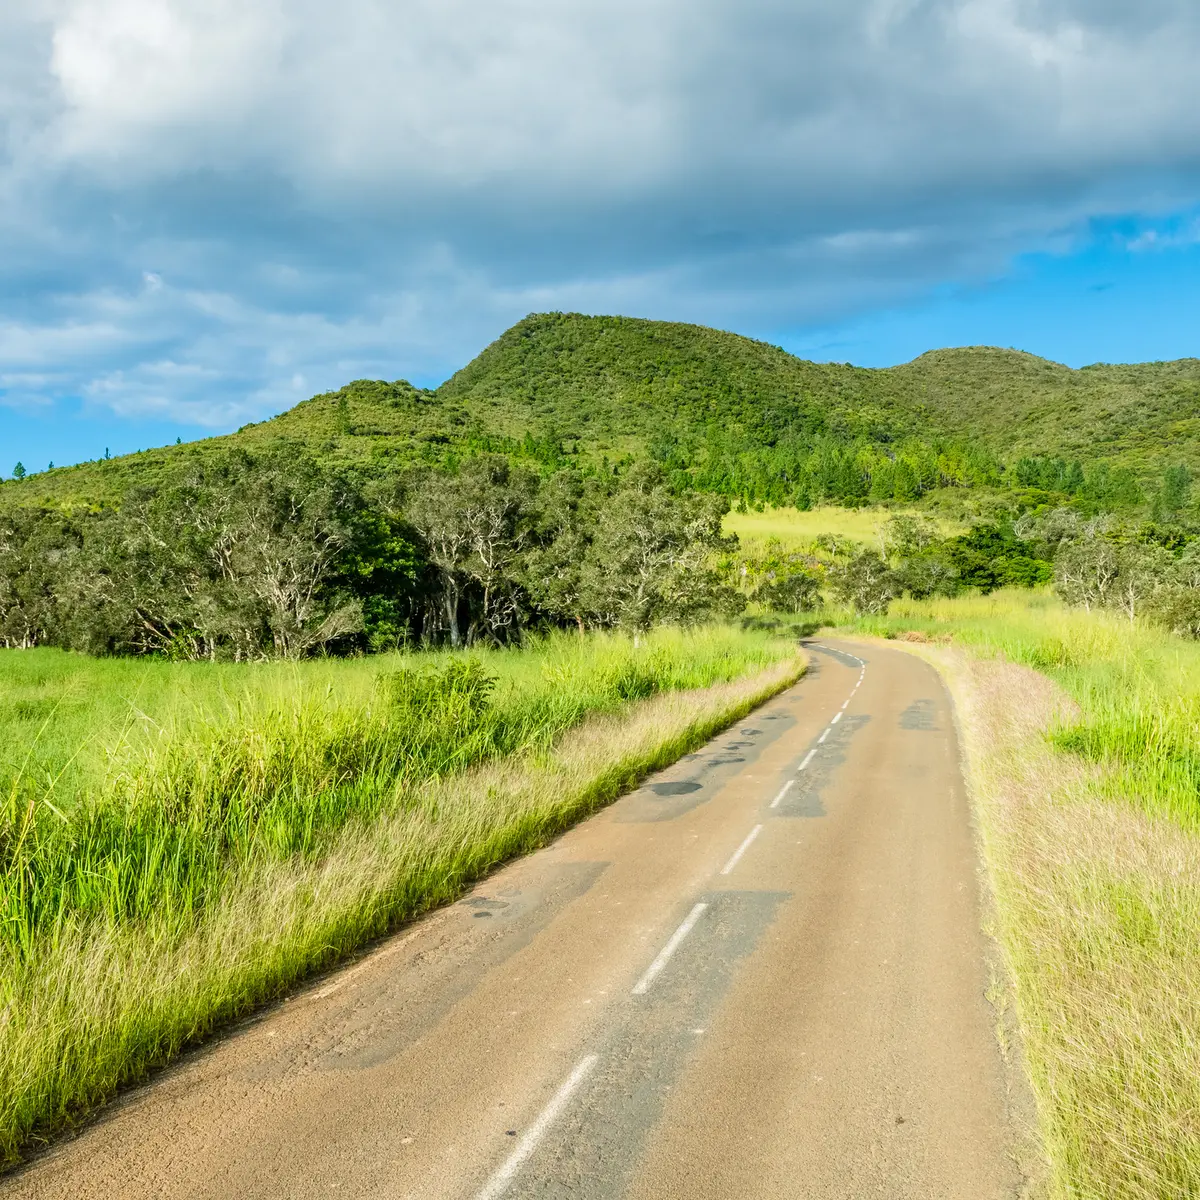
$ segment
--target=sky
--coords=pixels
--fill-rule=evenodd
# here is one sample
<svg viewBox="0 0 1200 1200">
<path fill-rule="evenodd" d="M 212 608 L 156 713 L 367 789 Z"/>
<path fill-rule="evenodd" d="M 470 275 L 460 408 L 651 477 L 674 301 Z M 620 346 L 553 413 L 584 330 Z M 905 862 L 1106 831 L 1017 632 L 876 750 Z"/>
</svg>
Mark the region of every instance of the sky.
<svg viewBox="0 0 1200 1200">
<path fill-rule="evenodd" d="M 1200 5 L 1188 0 L 343 0 L 10 0 L 0 8 L 0 474 L 225 432 L 358 377 L 440 382 L 528 311 L 569 310 L 699 322 L 766 339 L 805 357 L 883 367 L 944 345 L 1009 345 L 1070 364 L 1200 357 Z"/>
</svg>

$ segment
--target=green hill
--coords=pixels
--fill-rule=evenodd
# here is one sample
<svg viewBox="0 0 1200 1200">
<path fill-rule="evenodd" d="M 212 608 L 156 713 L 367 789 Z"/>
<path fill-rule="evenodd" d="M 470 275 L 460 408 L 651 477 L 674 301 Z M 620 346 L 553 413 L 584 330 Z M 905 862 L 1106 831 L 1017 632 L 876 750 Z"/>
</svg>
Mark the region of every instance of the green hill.
<svg viewBox="0 0 1200 1200">
<path fill-rule="evenodd" d="M 948 437 L 978 438 L 1006 459 L 1032 453 L 1088 460 L 1100 459 L 1156 475 L 1167 462 L 1185 461 L 1200 466 L 1200 359 L 1128 365 L 1099 364 L 1076 370 L 1021 352 L 982 347 L 927 352 L 912 362 L 885 371 L 893 388 L 922 410 L 933 429 Z"/>
<path fill-rule="evenodd" d="M 875 477 L 874 467 L 909 455 L 919 490 L 927 490 L 935 453 L 945 477 L 945 445 L 955 443 L 975 462 L 965 473 L 980 482 L 993 478 L 987 460 L 1013 465 L 1024 455 L 1107 463 L 1148 481 L 1176 461 L 1200 467 L 1200 360 L 1073 369 L 1028 354 L 991 348 L 939 349 L 892 369 L 806 362 L 766 343 L 699 326 L 616 317 L 542 313 L 519 322 L 437 390 L 420 390 L 405 382 L 356 381 L 228 436 L 45 472 L 4 488 L 19 488 L 22 501 L 112 500 L 137 481 L 149 482 L 167 465 L 225 448 L 299 442 L 322 460 L 379 468 L 415 462 L 439 463 L 472 450 L 492 449 L 548 463 L 594 464 L 649 454 L 703 486 L 780 501 L 809 485 L 821 495 L 836 495 L 837 472 Z M 869 484 L 871 495 L 891 495 L 888 484 Z"/>
</svg>

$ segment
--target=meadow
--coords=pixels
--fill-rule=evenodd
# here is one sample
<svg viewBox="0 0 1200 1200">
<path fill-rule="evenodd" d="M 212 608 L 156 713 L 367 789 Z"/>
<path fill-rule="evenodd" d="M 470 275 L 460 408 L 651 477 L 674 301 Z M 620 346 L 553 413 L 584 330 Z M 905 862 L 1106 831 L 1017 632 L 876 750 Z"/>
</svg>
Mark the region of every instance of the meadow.
<svg viewBox="0 0 1200 1200">
<path fill-rule="evenodd" d="M 0 653 L 0 1165 L 213 1030 L 433 905 L 447 902 L 501 861 L 535 847 L 741 716 L 803 671 L 794 645 L 765 633 L 713 627 L 688 631 L 662 629 L 646 637 L 553 635 L 510 650 L 398 655 L 291 663 L 232 664 L 84 658 L 51 649 Z"/>
<path fill-rule="evenodd" d="M 737 535 L 743 546 L 749 549 L 761 548 L 771 541 L 777 541 L 787 549 L 807 550 L 820 535 L 830 535 L 878 547 L 881 529 L 888 520 L 897 515 L 914 515 L 933 520 L 943 538 L 963 532 L 963 524 L 913 508 L 879 506 L 851 508 L 834 505 L 821 505 L 805 511 L 764 506 L 763 510 L 731 511 L 723 520 L 723 532 Z"/>
<path fill-rule="evenodd" d="M 1047 593 L 1013 591 L 922 602 L 894 601 L 887 616 L 853 621 L 859 631 L 906 640 L 941 667 L 955 696 L 975 795 L 980 836 L 994 894 L 994 930 L 1007 958 L 1046 1160 L 1045 1191 L 1056 1198 L 1161 1198 L 1200 1194 L 1200 1077 L 1195 1068 L 1200 1040 L 1200 646 L 1114 615 L 1066 608 Z"/>
</svg>

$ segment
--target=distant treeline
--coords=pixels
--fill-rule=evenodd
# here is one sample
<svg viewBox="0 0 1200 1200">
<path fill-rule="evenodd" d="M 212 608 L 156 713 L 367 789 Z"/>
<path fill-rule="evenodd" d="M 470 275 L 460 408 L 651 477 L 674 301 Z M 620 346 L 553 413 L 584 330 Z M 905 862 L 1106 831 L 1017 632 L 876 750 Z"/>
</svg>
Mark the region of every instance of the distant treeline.
<svg viewBox="0 0 1200 1200">
<path fill-rule="evenodd" d="M 694 489 L 727 496 L 733 505 L 792 507 L 803 510 L 825 504 L 855 506 L 892 501 L 909 504 L 939 489 L 988 489 L 1026 493 L 1023 499 L 1034 504 L 1060 497 L 1075 499 L 1097 511 L 1127 511 L 1150 505 L 1156 516 L 1179 511 L 1191 483 L 1187 466 L 1171 466 L 1158 483 L 1145 488 L 1131 468 L 1044 456 L 1025 456 L 1007 464 L 983 446 L 905 438 L 898 442 L 786 431 L 763 438 L 712 426 L 702 440 L 676 436 L 665 430 L 647 440 L 647 454 L 664 468 L 675 491 Z M 500 453 L 544 471 L 573 467 L 587 474 L 604 474 L 633 459 L 626 455 L 615 464 L 604 458 L 597 464 L 580 453 L 577 443 L 550 432 L 521 439 L 475 434 L 463 438 L 466 454 Z M 456 448 L 423 447 L 426 461 L 454 467 L 460 458 Z"/>
<path fill-rule="evenodd" d="M 161 474 L 153 487 L 129 492 L 119 506 L 76 508 L 9 506 L 0 511 L 0 644 L 13 648 L 47 644 L 97 653 L 152 653 L 187 659 L 297 657 L 312 653 L 383 650 L 409 644 L 519 641 L 527 629 L 546 624 L 644 629 L 665 620 L 690 620 L 737 610 L 744 601 L 711 566 L 713 552 L 729 546 L 720 529 L 727 504 L 716 496 L 674 492 L 656 463 L 636 463 L 618 477 L 563 470 L 547 475 L 517 467 L 497 454 L 468 458 L 453 472 L 414 468 L 374 477 L 326 467 L 290 451 L 218 453 Z"/>
<path fill-rule="evenodd" d="M 30 504 L 18 489 L 0 494 L 0 646 L 52 645 L 99 654 L 153 654 L 186 659 L 301 657 L 315 653 L 359 653 L 416 645 L 519 642 L 529 630 L 548 627 L 647 629 L 656 624 L 735 614 L 749 602 L 794 614 L 819 607 L 821 595 L 876 612 L 894 598 L 1056 581 L 1066 598 L 1159 613 L 1181 632 L 1200 628 L 1188 589 L 1172 591 L 1183 546 L 1191 541 L 1189 473 L 1181 467 L 1168 470 L 1146 517 L 1120 513 L 1145 499 L 1128 473 L 1043 458 L 1022 458 L 1011 471 L 1028 517 L 981 524 L 957 538 L 941 539 L 929 524 L 899 517 L 879 550 L 831 543 L 812 552 L 739 553 L 720 525 L 731 504 L 912 501 L 938 486 L 995 486 L 1001 467 L 984 452 L 906 440 L 889 455 L 877 445 L 822 440 L 804 450 L 786 441 L 736 453 L 736 438 L 712 433 L 696 464 L 665 439 L 650 446 L 654 457 L 580 470 L 556 441 L 527 438 L 516 461 L 501 453 L 449 454 L 437 465 L 323 464 L 296 446 L 219 450 L 168 462 L 118 501 L 101 505 Z M 1047 534 L 1037 513 L 1059 512 Z M 1084 562 L 1098 577 L 1080 584 Z"/>
<path fill-rule="evenodd" d="M 821 568 L 824 583 L 833 598 L 861 613 L 882 613 L 898 597 L 951 596 L 969 587 L 985 594 L 1002 587 L 1030 587 L 1050 583 L 1066 604 L 1118 612 L 1133 621 L 1144 617 L 1183 637 L 1200 638 L 1200 531 L 1192 523 L 1127 520 L 1110 513 L 1089 517 L 1070 506 L 1027 512 L 1014 523 L 981 524 L 956 537 L 942 538 L 928 519 L 907 514 L 897 515 L 882 525 L 878 548 L 823 537 L 815 547 L 829 552 Z M 783 556 L 776 574 L 798 568 L 797 556 Z"/>
<path fill-rule="evenodd" d="M 912 438 L 893 443 L 857 439 L 781 437 L 773 446 L 745 441 L 738 436 L 712 430 L 704 443 L 690 446 L 664 437 L 650 442 L 649 454 L 672 472 L 678 484 L 729 496 L 735 504 L 789 506 L 804 510 L 821 504 L 858 505 L 887 501 L 912 502 L 940 488 L 983 488 L 1017 490 L 1076 498 L 1102 511 L 1130 510 L 1149 502 L 1168 512 L 1178 510 L 1191 480 L 1186 466 L 1169 468 L 1159 487 L 1148 497 L 1132 470 L 1046 457 L 1023 457 L 1008 466 L 982 446 L 951 443 L 933 444 Z"/>
</svg>

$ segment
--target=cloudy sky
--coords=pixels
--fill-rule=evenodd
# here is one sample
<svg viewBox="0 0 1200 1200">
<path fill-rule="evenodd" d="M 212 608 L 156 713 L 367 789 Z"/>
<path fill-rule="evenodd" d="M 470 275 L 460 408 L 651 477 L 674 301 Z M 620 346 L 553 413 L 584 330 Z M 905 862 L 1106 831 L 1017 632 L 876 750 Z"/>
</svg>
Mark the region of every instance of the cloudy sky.
<svg viewBox="0 0 1200 1200">
<path fill-rule="evenodd" d="M 359 376 L 438 382 L 524 313 L 555 308 L 696 321 L 770 339 L 808 357 L 886 366 L 942 344 L 1010 344 L 1073 364 L 1200 355 L 1200 6 L 1189 0 L 326 0 L 6 0 L 0 25 L 0 471 L 20 459 L 31 469 L 227 430 Z"/>
</svg>

